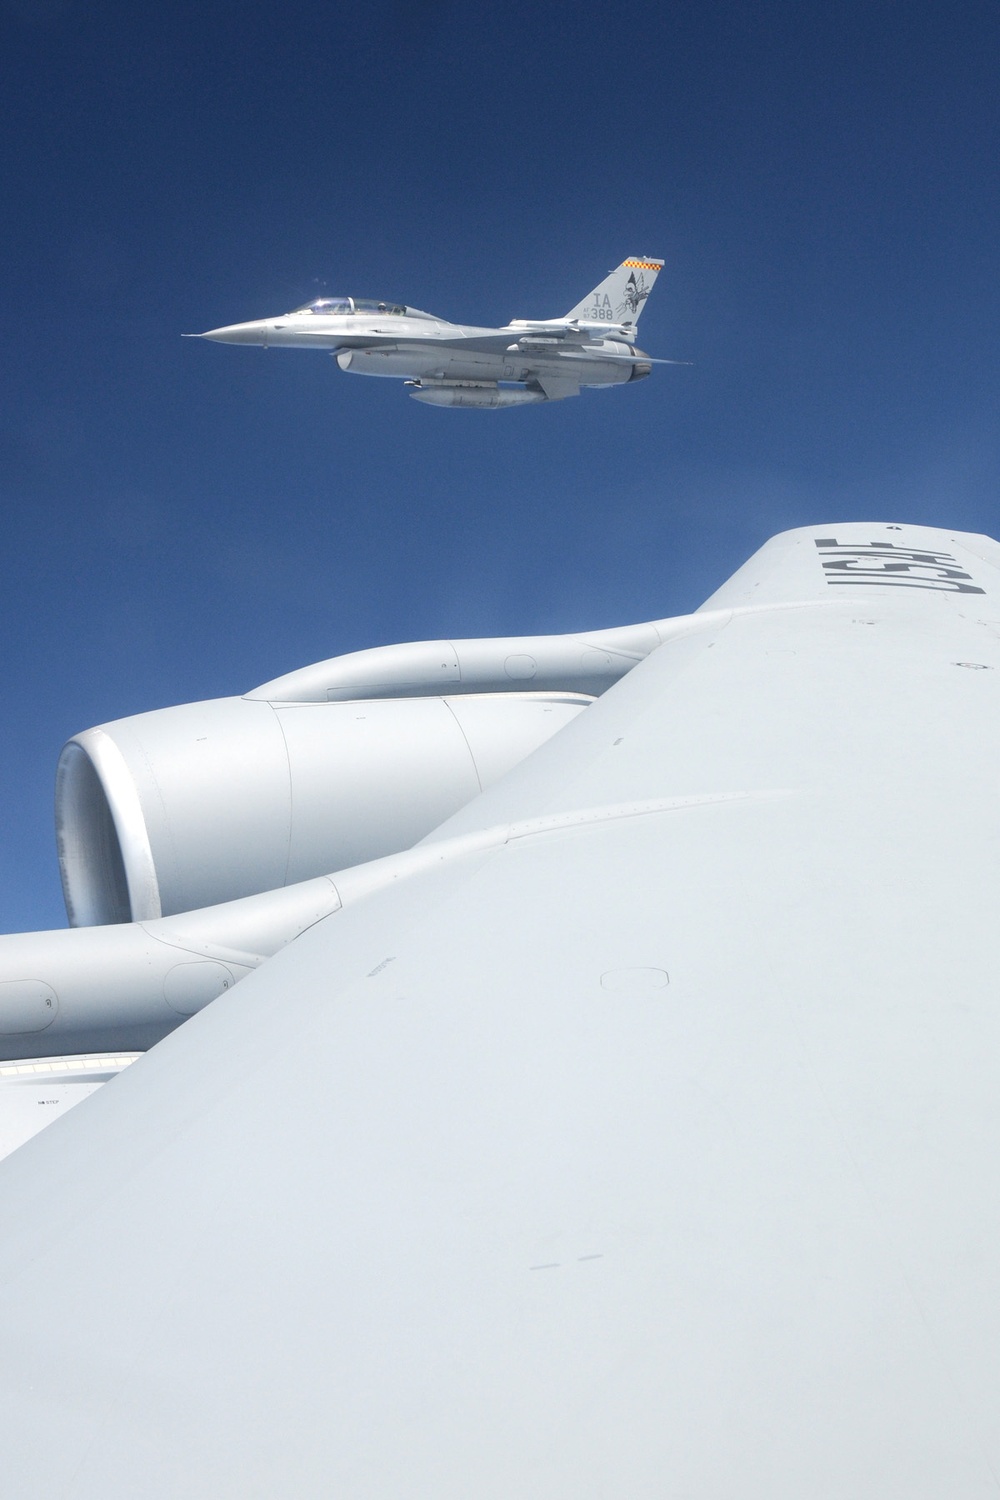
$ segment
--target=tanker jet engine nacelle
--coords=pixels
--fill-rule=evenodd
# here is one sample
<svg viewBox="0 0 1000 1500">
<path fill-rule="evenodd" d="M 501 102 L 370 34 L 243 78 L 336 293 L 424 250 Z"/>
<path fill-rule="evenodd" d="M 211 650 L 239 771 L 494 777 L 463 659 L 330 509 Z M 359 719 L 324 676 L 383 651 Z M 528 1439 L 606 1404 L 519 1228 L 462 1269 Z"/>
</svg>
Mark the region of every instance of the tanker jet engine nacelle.
<svg viewBox="0 0 1000 1500">
<path fill-rule="evenodd" d="M 592 700 L 578 693 L 492 693 L 326 702 L 275 703 L 248 697 L 218 699 L 141 714 L 85 731 L 66 743 L 57 770 L 56 821 L 62 881 L 71 926 L 144 921 L 267 891 L 407 849 L 564 726 Z"/>
</svg>

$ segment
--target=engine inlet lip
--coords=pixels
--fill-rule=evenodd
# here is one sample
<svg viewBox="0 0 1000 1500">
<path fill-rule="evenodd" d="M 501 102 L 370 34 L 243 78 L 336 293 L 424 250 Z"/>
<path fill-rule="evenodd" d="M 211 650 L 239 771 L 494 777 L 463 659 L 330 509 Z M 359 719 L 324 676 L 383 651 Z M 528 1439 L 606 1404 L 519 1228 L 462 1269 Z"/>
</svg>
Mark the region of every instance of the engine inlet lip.
<svg viewBox="0 0 1000 1500">
<path fill-rule="evenodd" d="M 75 736 L 64 746 L 58 763 L 56 783 L 56 828 L 60 867 L 69 920 L 72 926 L 155 919 L 162 914 L 160 891 L 147 827 L 136 787 L 122 752 L 112 738 L 100 729 L 90 729 Z M 126 916 L 115 914 L 117 892 L 110 889 L 108 871 L 95 868 L 87 847 L 86 830 L 94 818 L 110 814 L 125 882 L 129 910 Z"/>
</svg>

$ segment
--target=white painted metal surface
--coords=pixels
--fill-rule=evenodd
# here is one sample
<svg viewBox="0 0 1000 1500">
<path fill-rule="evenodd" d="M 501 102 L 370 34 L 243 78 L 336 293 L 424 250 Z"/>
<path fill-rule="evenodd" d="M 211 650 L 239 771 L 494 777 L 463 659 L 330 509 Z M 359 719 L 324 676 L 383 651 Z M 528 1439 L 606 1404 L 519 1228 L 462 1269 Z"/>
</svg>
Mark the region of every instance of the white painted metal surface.
<svg viewBox="0 0 1000 1500">
<path fill-rule="evenodd" d="M 510 691 L 454 700 L 439 696 L 364 702 L 264 701 L 258 695 L 187 704 L 137 715 L 75 735 L 62 752 L 57 776 L 56 826 L 67 909 L 74 926 L 150 920 L 274 889 L 408 847 L 577 715 L 592 700 L 579 694 Z M 0 938 L 0 977 L 4 972 L 3 942 Z"/>
<path fill-rule="evenodd" d="M 404 305 L 342 297 L 322 297 L 282 315 L 217 328 L 197 336 L 221 343 L 319 350 L 334 356 L 340 369 L 355 374 L 404 379 L 416 401 L 441 407 L 487 409 L 509 408 L 580 395 L 581 388 L 624 384 L 650 375 L 653 363 L 675 363 L 651 358 L 635 346 L 637 322 L 664 262 L 644 256 L 628 258 L 564 317 L 540 321 L 516 319 L 502 329 L 453 324 Z"/>
<path fill-rule="evenodd" d="M 422 846 L 427 862 L 326 918 L 0 1167 L 0 1417 L 7 1491 L 80 1497 L 338 1494 L 373 1500 L 586 1500 L 740 1496 L 742 1500 L 974 1500 L 996 1494 L 1000 1459 L 1000 1036 L 995 905 L 1000 871 L 1000 574 L 995 543 L 945 532 L 859 523 L 777 537 L 713 599 L 701 626 L 665 642 L 567 728 L 455 816 Z"/>
<path fill-rule="evenodd" d="M 50 1058 L 22 1058 L 16 1062 L 0 1063 L 0 1159 L 4 1158 L 74 1106 L 82 1101 L 138 1058 L 139 1053 L 114 1053 Z"/>
</svg>

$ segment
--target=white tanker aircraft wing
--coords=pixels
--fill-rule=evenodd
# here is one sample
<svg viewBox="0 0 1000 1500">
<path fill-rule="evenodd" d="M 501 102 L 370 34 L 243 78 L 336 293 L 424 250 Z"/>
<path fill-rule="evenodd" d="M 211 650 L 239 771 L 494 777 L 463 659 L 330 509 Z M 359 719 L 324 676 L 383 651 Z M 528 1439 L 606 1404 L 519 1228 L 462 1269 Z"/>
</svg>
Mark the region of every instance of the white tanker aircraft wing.
<svg viewBox="0 0 1000 1500">
<path fill-rule="evenodd" d="M 876 523 L 805 528 L 769 542 L 695 617 L 535 753 L 431 836 L 422 868 L 327 917 L 0 1165 L 0 1360 L 5 1494 L 95 1497 L 342 1495 L 364 1500 L 604 1500 L 604 1496 L 970 1500 L 996 1495 L 1000 1470 L 1000 1005 L 997 998 L 996 895 L 1000 879 L 1000 546 L 984 537 Z"/>
</svg>

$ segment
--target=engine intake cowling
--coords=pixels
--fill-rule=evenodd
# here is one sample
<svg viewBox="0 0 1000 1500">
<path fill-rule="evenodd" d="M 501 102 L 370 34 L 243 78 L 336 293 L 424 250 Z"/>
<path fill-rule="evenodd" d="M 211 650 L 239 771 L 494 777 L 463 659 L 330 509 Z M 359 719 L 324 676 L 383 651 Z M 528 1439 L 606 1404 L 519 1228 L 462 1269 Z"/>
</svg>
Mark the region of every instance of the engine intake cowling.
<svg viewBox="0 0 1000 1500">
<path fill-rule="evenodd" d="M 228 901 L 325 874 L 408 848 L 563 727 L 592 700 L 577 693 L 501 693 L 336 702 L 279 703 L 236 697 L 178 706 L 112 722 L 73 737 L 62 750 L 57 773 L 56 822 L 60 867 L 70 925 L 79 926 L 147 920 Z"/>
</svg>

